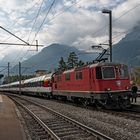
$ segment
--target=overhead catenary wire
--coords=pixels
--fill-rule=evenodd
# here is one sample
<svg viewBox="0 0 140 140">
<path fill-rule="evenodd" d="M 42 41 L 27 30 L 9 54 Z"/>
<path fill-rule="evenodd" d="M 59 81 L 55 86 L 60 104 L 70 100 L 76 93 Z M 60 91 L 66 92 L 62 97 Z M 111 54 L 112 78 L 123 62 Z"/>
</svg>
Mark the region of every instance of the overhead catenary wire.
<svg viewBox="0 0 140 140">
<path fill-rule="evenodd" d="M 131 8 L 126 11 L 118 17 L 113 20 L 112 22 L 114 23 L 124 16 L 127 15 L 127 14 L 140 6 L 139 2 L 138 4 Z M 108 26 L 109 25 L 106 25 L 104 26 L 95 32 L 94 33 L 93 35 L 95 35 L 99 32 L 103 30 L 104 28 Z M 127 34 L 128 31 L 123 32 L 125 33 L 126 32 Z M 108 41 L 103 41 L 105 42 L 109 41 L 107 40 Z M 101 44 L 103 44 L 102 42 Z M 117 35 L 117 37 L 118 37 L 118 36 Z M 115 36 L 115 38 L 116 38 L 116 37 Z M 114 38 L 113 37 L 113 39 L 114 39 Z"/>
<path fill-rule="evenodd" d="M 79 0 L 79 1 L 72 4 L 72 5 L 65 9 L 60 11 L 57 15 L 53 16 L 54 17 L 50 19 L 52 20 L 48 20 L 48 23 L 57 17 L 63 14 L 64 12 L 64 11 L 68 10 L 74 6 L 75 5 L 84 0 Z M 22 58 L 21 56 L 21 61 L 25 55 L 26 56 L 28 52 L 28 50 L 23 56 Z M 32 42 L 35 40 L 36 35 L 37 36 L 36 34 Z M 65 6 L 62 7 L 62 8 L 63 9 Z M 45 22 L 45 21 L 44 20 L 44 22 Z M 43 24 L 44 24 L 44 23 L 43 22 Z"/>
<path fill-rule="evenodd" d="M 35 4 L 24 13 L 26 15 L 40 2 L 40 0 L 38 0 Z M 15 24 L 8 24 L 11 25 L 7 27 L 9 28 L 13 28 L 13 27 L 17 22 L 18 24 L 18 21 L 21 20 L 19 19 L 23 17 L 19 17 L 15 19 L 17 21 L 15 22 L 13 23 Z M 4 42 L 3 43 L 8 41 L 12 36 L 11 36 L 7 38 L 0 42 Z M 7 47 L 3 48 L 3 50 L 0 51 L 2 52 L 6 50 L 6 49 L 10 47 L 11 46 L 6 46 Z M 28 26 L 26 25 L 31 24 L 29 22 L 24 26 Z M 15 34 L 19 32 L 21 31 L 17 31 L 16 33 L 12 33 Z M 22 38 L 24 38 L 25 35 L 21 37 Z M 22 55 L 22 50 L 21 53 Z M 31 20 L 31 22 L 32 22 L 32 21 Z M 29 47 L 30 47 L 30 46 L 29 45 Z"/>
<path fill-rule="evenodd" d="M 37 19 L 38 18 L 41 11 L 41 10 L 44 0 L 42 0 L 42 1 L 39 8 L 36 16 L 34 21 L 33 25 L 29 34 L 28 40 L 29 40 L 34 27 L 36 23 Z"/>
<path fill-rule="evenodd" d="M 37 31 L 34 37 L 32 43 L 34 41 L 39 32 L 43 25 L 46 20 L 46 19 L 52 8 L 56 0 L 53 0 L 53 1 L 50 6 L 44 18 Z"/>
<path fill-rule="evenodd" d="M 4 27 L 0 26 L 0 28 L 7 32 L 16 38 L 28 45 L 30 45 L 30 44 L 17 36 L 6 29 Z"/>
<path fill-rule="evenodd" d="M 23 17 L 19 17 L 15 19 L 17 21 L 12 24 L 8 24 L 11 25 L 6 27 L 10 28 L 14 28 L 12 27 L 17 24 L 20 19 L 21 18 Z M 38 2 L 37 2 L 29 9 L 24 13 L 26 15 L 36 6 L 40 0 L 38 0 Z M 3 43 L 5 42 L 13 36 L 11 36 L 7 38 L 0 42 L 4 42 Z M 18 30 L 17 32 L 19 32 Z M 14 34 L 16 34 L 15 32 Z M 26 25 L 25 24 L 25 26 L 26 26 Z"/>
<path fill-rule="evenodd" d="M 125 15 L 125 14 L 124 13 L 124 15 Z M 120 17 L 119 16 L 119 18 L 120 18 Z M 105 25 L 105 27 L 106 27 L 106 26 Z"/>
<path fill-rule="evenodd" d="M 7 70 L 8 68 L 6 65 L 5 68 L 1 70 L 0 71 L 1 72 Z"/>
<path fill-rule="evenodd" d="M 28 9 L 27 14 L 32 8 L 35 7 L 35 5 L 37 5 L 40 0 L 38 2 L 33 5 L 33 7 L 31 7 L 30 9 Z M 19 57 L 23 53 L 23 49 L 20 51 L 20 53 L 19 52 L 17 57 Z M 22 46 L 26 46 L 24 44 L 17 44 L 15 43 L 15 45 L 22 45 Z M 12 44 L 12 43 L 10 43 L 9 44 L 7 43 L 7 45 L 14 45 L 14 43 Z M 9 48 L 10 46 L 7 46 L 5 49 L 2 50 L 3 52 L 5 49 Z M 43 47 L 43 45 L 38 45 L 38 47 Z M 29 46 L 29 49 L 31 46 L 36 46 L 36 45 L 31 45 Z M 16 23 L 20 19 L 17 19 Z M 6 39 L 3 41 L 6 42 Z M 1 44 L 4 44 L 4 43 L 1 43 Z M 21 38 L 23 38 L 23 36 Z M 10 36 L 9 38 L 11 38 Z M 18 31 L 19 32 L 19 31 Z M 25 35 L 24 35 L 25 36 Z M 6 44 L 6 43 L 5 44 Z"/>
<path fill-rule="evenodd" d="M 32 41 L 32 44 L 40 30 L 44 23 L 46 19 L 52 8 L 56 0 L 53 0 L 53 1 L 50 6 L 46 14 L 46 15 L 43 20 L 39 27 L 39 28 L 36 33 Z M 28 51 L 27 51 L 25 55 L 21 58 L 22 61 L 23 57 L 27 55 Z M 40 10 L 40 9 L 39 8 L 39 10 Z"/>
<path fill-rule="evenodd" d="M 138 5 L 128 10 L 120 16 L 117 18 L 112 21 L 115 22 L 128 13 L 139 6 L 139 3 Z M 100 31 L 106 27 L 108 26 L 106 25 L 107 26 L 103 26 L 101 29 L 94 33 L 95 34 Z M 75 2 L 75 4 L 76 4 L 76 3 Z M 73 5 L 74 5 L 74 4 L 73 3 Z M 50 20 L 49 19 L 49 21 L 50 21 Z"/>
<path fill-rule="evenodd" d="M 137 5 L 132 8 L 128 10 L 117 18 L 112 21 L 115 22 L 117 21 L 124 16 L 136 8 L 140 6 L 140 4 Z M 104 29 L 107 25 L 105 26 L 103 26 L 100 30 Z M 113 39 L 114 39 L 119 36 L 117 35 L 118 36 L 114 36 Z M 127 30 L 126 33 L 128 32 Z M 97 33 L 96 31 L 95 33 Z"/>
</svg>

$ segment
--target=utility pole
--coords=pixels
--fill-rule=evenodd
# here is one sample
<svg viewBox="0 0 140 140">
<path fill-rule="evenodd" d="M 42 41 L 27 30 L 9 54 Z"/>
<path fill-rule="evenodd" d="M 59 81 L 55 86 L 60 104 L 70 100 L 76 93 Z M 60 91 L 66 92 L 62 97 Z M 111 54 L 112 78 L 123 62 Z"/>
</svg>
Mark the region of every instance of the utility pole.
<svg viewBox="0 0 140 140">
<path fill-rule="evenodd" d="M 16 45 L 29 46 L 36 46 L 36 50 L 38 51 L 38 47 L 43 47 L 43 45 L 38 45 L 38 41 L 36 39 L 36 45 L 30 44 L 22 39 L 11 32 L 4 28 L 5 27 L 0 26 L 0 28 L 13 36 L 19 40 L 23 42 L 24 42 L 24 44 L 14 43 L 0 43 L 0 45 Z"/>
<path fill-rule="evenodd" d="M 10 63 L 8 61 L 8 77 L 7 82 L 9 85 L 10 81 L 10 76 L 9 71 Z M 10 86 L 7 87 L 10 89 Z"/>
<path fill-rule="evenodd" d="M 109 16 L 109 37 L 110 51 L 110 62 L 112 62 L 112 11 L 110 11 Z"/>
<path fill-rule="evenodd" d="M 36 40 L 36 51 L 38 51 L 38 40 Z"/>
<path fill-rule="evenodd" d="M 10 72 L 9 67 L 10 69 L 10 63 L 8 61 L 8 81 L 6 82 L 10 83 Z"/>
<path fill-rule="evenodd" d="M 38 47 L 42 45 L 38 45 L 38 40 L 36 40 L 36 45 L 33 45 L 37 47 L 36 48 L 35 50 L 27 50 L 30 51 L 38 51 Z"/>
<path fill-rule="evenodd" d="M 110 54 L 110 62 L 112 62 L 112 11 L 107 9 L 104 9 L 103 8 L 102 13 L 109 14 L 109 40 Z"/>
<path fill-rule="evenodd" d="M 21 62 L 19 62 L 19 95 L 21 95 Z"/>
</svg>

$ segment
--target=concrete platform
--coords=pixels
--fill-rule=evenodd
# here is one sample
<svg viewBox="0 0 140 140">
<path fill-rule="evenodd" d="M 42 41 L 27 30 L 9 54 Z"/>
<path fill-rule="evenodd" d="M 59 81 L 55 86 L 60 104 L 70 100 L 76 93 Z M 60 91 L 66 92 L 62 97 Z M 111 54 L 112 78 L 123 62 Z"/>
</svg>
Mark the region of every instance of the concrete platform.
<svg viewBox="0 0 140 140">
<path fill-rule="evenodd" d="M 135 105 L 140 105 L 140 97 L 137 97 L 137 102 L 135 103 L 136 102 L 131 103 Z"/>
<path fill-rule="evenodd" d="M 14 103 L 7 97 L 4 95 L 0 95 L 0 140 L 26 140 L 26 137 L 22 126 L 17 115 L 16 111 L 16 107 Z"/>
</svg>

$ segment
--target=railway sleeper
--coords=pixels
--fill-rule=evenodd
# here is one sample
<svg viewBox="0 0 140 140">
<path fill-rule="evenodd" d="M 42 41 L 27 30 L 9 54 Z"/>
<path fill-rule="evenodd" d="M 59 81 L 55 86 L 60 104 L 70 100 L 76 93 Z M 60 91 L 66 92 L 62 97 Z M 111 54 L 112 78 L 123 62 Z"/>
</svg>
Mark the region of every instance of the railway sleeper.
<svg viewBox="0 0 140 140">
<path fill-rule="evenodd" d="M 59 122 L 54 122 L 46 123 L 46 124 L 51 126 L 60 125 L 65 125 L 67 123 L 63 121 Z"/>
<path fill-rule="evenodd" d="M 77 135 L 79 133 L 80 134 L 82 133 L 76 130 L 72 130 L 74 131 L 68 131 L 57 133 L 58 136 L 61 137 L 68 135 L 68 136 L 71 135 Z"/>
<path fill-rule="evenodd" d="M 63 123 L 65 121 L 61 120 L 57 121 L 59 120 L 42 120 L 43 122 L 49 124 L 53 124 L 54 123 L 55 125 L 56 122 Z"/>
<path fill-rule="evenodd" d="M 57 130 L 59 131 L 53 131 L 59 135 L 67 134 L 71 134 L 79 132 L 79 130 L 77 129 L 66 130 L 68 129 L 61 131 Z"/>
<path fill-rule="evenodd" d="M 55 129 L 55 131 L 53 128 L 53 130 L 55 133 L 60 132 L 69 131 L 76 130 L 76 128 L 70 127 L 69 128 L 65 129 L 67 128 L 61 129 L 63 128 L 59 129 Z M 79 130 L 78 127 L 77 130 Z"/>
<path fill-rule="evenodd" d="M 52 140 L 48 134 L 48 136 L 46 135 L 41 135 L 40 137 L 39 135 L 39 140 L 44 140 L 42 139 L 47 140 L 49 139 Z"/>
<path fill-rule="evenodd" d="M 59 126 L 51 127 L 52 130 L 59 129 L 64 129 L 72 126 L 70 125 L 72 124 L 70 124 L 63 126 Z"/>
<path fill-rule="evenodd" d="M 89 140 L 94 140 L 94 137 L 91 135 L 87 133 L 87 134 L 78 133 L 76 134 L 72 135 L 74 134 L 69 135 L 65 135 L 61 137 L 61 140 L 67 140 L 65 139 L 69 140 L 72 139 L 83 140 L 81 139 L 86 140 L 84 139 L 90 137 L 91 138 L 92 136 L 92 139 Z M 95 140 L 96 140 L 96 139 L 95 138 Z"/>
<path fill-rule="evenodd" d="M 45 135 L 48 134 L 44 131 L 39 131 L 41 132 L 37 132 L 37 134 L 41 135 Z"/>
<path fill-rule="evenodd" d="M 73 125 L 64 123 L 62 124 L 47 124 L 48 126 L 52 128 L 53 127 L 60 127 L 63 126 L 61 127 L 65 126 L 69 127 Z"/>
</svg>

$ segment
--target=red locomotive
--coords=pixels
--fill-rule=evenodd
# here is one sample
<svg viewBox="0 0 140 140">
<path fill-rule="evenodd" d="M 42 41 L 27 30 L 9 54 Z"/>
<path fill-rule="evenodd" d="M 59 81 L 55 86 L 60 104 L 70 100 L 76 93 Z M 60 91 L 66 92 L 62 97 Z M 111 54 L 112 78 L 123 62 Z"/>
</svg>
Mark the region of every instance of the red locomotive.
<svg viewBox="0 0 140 140">
<path fill-rule="evenodd" d="M 83 102 L 84 104 L 95 103 L 98 105 L 103 106 L 107 108 L 121 108 L 130 106 L 130 100 L 129 98 L 131 93 L 130 88 L 130 82 L 128 70 L 127 66 L 122 64 L 110 63 L 103 62 L 101 63 L 97 63 L 89 65 L 85 67 L 81 67 L 54 74 L 53 77 L 53 87 L 52 85 L 53 91 L 53 95 L 58 96 L 62 96 L 72 100 L 79 100 Z"/>
<path fill-rule="evenodd" d="M 107 108 L 125 108 L 130 106 L 130 97 L 131 93 L 130 86 L 130 82 L 128 70 L 127 66 L 123 64 L 115 63 L 103 62 L 100 62 L 92 64 L 86 66 L 80 67 L 75 68 L 61 72 L 60 71 L 53 74 L 50 74 L 34 78 L 28 79 L 21 81 L 21 86 L 18 86 L 20 82 L 16 82 L 0 86 L 0 90 L 18 92 L 20 87 L 20 91 L 23 93 L 30 94 L 30 93 L 35 94 L 56 98 L 61 98 L 75 101 L 79 101 L 86 105 L 89 104 L 95 103 L 96 105 L 101 106 Z"/>
</svg>

